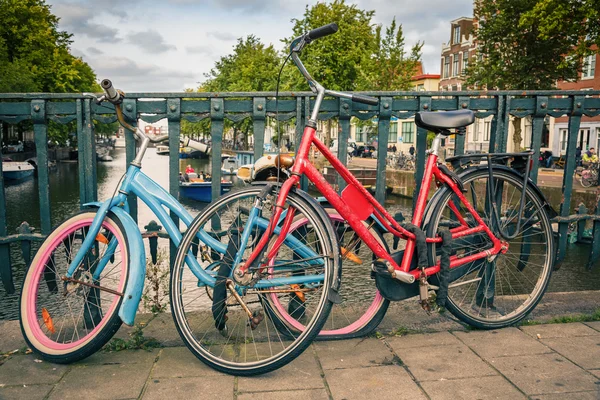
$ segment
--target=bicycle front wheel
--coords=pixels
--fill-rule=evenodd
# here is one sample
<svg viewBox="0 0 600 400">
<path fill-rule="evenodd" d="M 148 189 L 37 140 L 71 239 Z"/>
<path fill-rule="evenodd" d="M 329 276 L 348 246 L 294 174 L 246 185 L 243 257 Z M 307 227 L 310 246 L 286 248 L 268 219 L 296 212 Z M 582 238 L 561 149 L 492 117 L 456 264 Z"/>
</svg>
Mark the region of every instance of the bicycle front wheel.
<svg viewBox="0 0 600 400">
<path fill-rule="evenodd" d="M 122 324 L 118 314 L 127 282 L 129 267 L 127 236 L 120 222 L 110 212 L 105 218 L 95 241 L 76 270 L 71 280 L 67 280 L 66 271 L 75 255 L 79 252 L 95 216 L 96 211 L 84 211 L 70 218 L 57 227 L 40 246 L 26 274 L 20 299 L 20 320 L 22 332 L 29 347 L 48 361 L 58 363 L 69 363 L 88 357 L 106 344 Z"/>
<path fill-rule="evenodd" d="M 494 169 L 491 200 L 488 191 L 490 183 L 487 170 L 476 170 L 462 177 L 466 191 L 465 196 L 486 224 L 499 239 L 508 242 L 508 250 L 505 254 L 499 253 L 495 256 L 474 261 L 450 270 L 447 307 L 456 317 L 473 326 L 485 329 L 494 329 L 511 325 L 523 319 L 540 301 L 549 283 L 553 264 L 553 238 L 551 226 L 543 201 L 531 186 L 523 187 L 523 177 L 506 170 Z M 432 238 L 441 229 L 456 229 L 462 227 L 472 228 L 478 225 L 473 216 L 450 190 L 446 190 L 434 207 L 427 224 L 427 235 Z M 486 233 L 481 232 L 453 240 L 451 254 L 457 260 L 493 247 L 491 240 Z M 431 244 L 430 249 L 430 265 L 435 265 L 440 259 L 439 245 Z M 519 207 L 524 189 L 525 196 L 520 232 L 516 232 Z M 497 204 L 499 221 L 492 217 L 492 200 Z M 513 239 L 503 238 L 502 232 L 509 236 L 516 235 Z"/>
<path fill-rule="evenodd" d="M 389 300 L 385 299 L 376 288 L 375 280 L 370 277 L 372 263 L 376 257 L 372 251 L 346 222 L 342 216 L 333 208 L 327 207 L 325 210 L 334 227 L 340 249 L 344 282 L 340 291 L 342 302 L 333 306 L 330 314 L 317 339 L 328 340 L 345 339 L 364 336 L 372 332 L 379 324 L 384 317 L 389 305 Z M 291 331 L 297 332 L 305 329 L 303 323 L 292 316 L 274 293 L 266 298 L 273 306 L 268 308 L 276 311 L 272 318 L 283 335 Z M 307 231 L 308 222 L 307 218 L 296 218 L 290 230 L 291 235 Z M 388 246 L 381 234 L 374 228 L 363 222 L 380 244 L 388 251 Z"/>
<path fill-rule="evenodd" d="M 305 227 L 287 235 L 278 251 L 256 275 L 256 280 L 242 286 L 234 281 L 232 267 L 232 254 L 242 253 L 242 262 L 248 257 L 265 231 L 266 226 L 274 212 L 275 197 L 271 196 L 264 202 L 254 223 L 249 225 L 249 216 L 263 187 L 252 187 L 225 196 L 210 206 L 195 219 L 182 240 L 171 279 L 171 305 L 176 327 L 187 346 L 201 361 L 222 372 L 238 375 L 253 375 L 269 372 L 290 362 L 306 348 L 318 333 L 327 319 L 332 306 L 329 295 L 339 259 L 335 255 L 339 254 L 334 230 L 325 213 L 293 192 L 289 194 L 284 211 L 307 221 Z M 287 330 L 283 335 L 271 318 L 276 312 L 267 298 L 277 296 L 277 303 L 305 327 L 303 331 Z M 186 255 L 193 258 L 201 268 L 217 278 L 217 283 L 210 283 L 194 272 L 193 261 L 186 269 Z M 240 248 L 240 236 L 249 231 L 250 237 L 245 248 Z M 203 235 L 218 240 L 219 244 L 207 240 L 198 243 L 196 238 Z M 277 230 L 268 245 L 267 254 L 277 241 Z M 198 246 L 197 256 L 191 256 L 197 242 Z"/>
</svg>

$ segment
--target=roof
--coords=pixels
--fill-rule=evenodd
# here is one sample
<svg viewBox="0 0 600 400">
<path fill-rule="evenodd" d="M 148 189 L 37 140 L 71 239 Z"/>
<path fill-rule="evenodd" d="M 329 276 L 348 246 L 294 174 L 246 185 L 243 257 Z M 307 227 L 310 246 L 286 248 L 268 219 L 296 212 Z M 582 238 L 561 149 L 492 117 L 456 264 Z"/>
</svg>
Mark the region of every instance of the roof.
<svg viewBox="0 0 600 400">
<path fill-rule="evenodd" d="M 421 75 L 416 75 L 411 78 L 411 80 L 416 81 L 414 80 L 433 79 L 440 79 L 441 75 L 439 74 L 419 74 Z"/>
</svg>

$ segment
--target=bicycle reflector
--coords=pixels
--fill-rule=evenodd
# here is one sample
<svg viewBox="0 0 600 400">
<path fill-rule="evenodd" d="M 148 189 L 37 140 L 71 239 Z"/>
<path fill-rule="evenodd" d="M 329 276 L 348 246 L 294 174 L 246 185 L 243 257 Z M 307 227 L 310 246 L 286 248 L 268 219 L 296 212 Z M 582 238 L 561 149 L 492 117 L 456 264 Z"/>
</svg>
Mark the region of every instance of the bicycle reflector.
<svg viewBox="0 0 600 400">
<path fill-rule="evenodd" d="M 54 326 L 53 321 L 47 309 L 46 308 L 42 308 L 42 317 L 44 321 L 44 323 L 47 329 L 53 334 L 56 332 Z"/>
</svg>

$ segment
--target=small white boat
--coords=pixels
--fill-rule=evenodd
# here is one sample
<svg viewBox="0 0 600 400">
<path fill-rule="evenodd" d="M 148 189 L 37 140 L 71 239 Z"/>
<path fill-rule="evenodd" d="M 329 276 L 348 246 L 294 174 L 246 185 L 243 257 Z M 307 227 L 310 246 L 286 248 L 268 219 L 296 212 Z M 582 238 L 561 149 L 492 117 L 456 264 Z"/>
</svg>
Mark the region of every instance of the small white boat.
<svg viewBox="0 0 600 400">
<path fill-rule="evenodd" d="M 27 162 L 3 161 L 2 164 L 3 176 L 6 181 L 17 181 L 22 180 L 29 177 L 33 175 L 35 171 L 35 167 Z"/>
<path fill-rule="evenodd" d="M 228 157 L 223 159 L 221 171 L 223 175 L 236 175 L 238 171 L 239 166 L 238 161 L 236 157 Z"/>
<path fill-rule="evenodd" d="M 164 145 L 157 145 L 156 148 L 156 154 L 161 155 L 168 155 L 169 153 L 169 147 Z"/>
</svg>

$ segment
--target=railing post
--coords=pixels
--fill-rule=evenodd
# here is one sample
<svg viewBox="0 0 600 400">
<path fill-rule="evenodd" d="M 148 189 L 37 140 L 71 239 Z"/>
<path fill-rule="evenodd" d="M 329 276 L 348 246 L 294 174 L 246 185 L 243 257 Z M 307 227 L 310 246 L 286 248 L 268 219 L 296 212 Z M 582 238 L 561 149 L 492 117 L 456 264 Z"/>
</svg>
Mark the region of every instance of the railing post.
<svg viewBox="0 0 600 400">
<path fill-rule="evenodd" d="M 455 150 L 454 155 L 460 155 L 464 154 L 465 135 L 460 135 L 456 134 L 455 137 L 455 147 L 454 145 Z M 460 96 L 458 99 L 458 109 L 470 109 L 470 97 L 464 96 Z M 450 140 L 447 137 L 446 140 Z"/>
<path fill-rule="evenodd" d="M 137 127 L 137 106 L 136 99 L 129 99 L 125 98 L 123 102 L 123 112 L 129 123 L 135 128 Z M 135 159 L 136 153 L 136 142 L 134 132 L 127 129 L 125 129 L 126 155 L 126 162 L 127 164 L 126 168 L 128 168 L 131 162 Z M 128 202 L 130 209 L 130 215 L 137 223 L 137 209 L 138 211 L 137 197 L 133 194 L 128 194 Z"/>
<path fill-rule="evenodd" d="M 84 99 L 82 105 L 82 100 L 77 100 L 78 156 L 79 161 L 78 165 L 80 182 L 80 204 L 96 201 L 97 197 L 96 172 L 96 165 L 95 140 L 93 126 L 93 121 L 91 115 L 91 99 Z"/>
<path fill-rule="evenodd" d="M 38 185 L 40 212 L 41 232 L 46 235 L 50 233 L 51 229 L 51 216 L 49 192 L 48 167 L 47 151 L 48 149 L 47 123 L 46 116 L 46 100 L 32 100 L 31 105 L 31 116 L 34 127 L 34 136 L 37 158 L 38 180 Z"/>
<path fill-rule="evenodd" d="M 577 139 L 582 115 L 584 96 L 574 96 L 573 101 L 571 114 L 569 118 L 569 127 L 568 134 L 566 162 L 564 170 L 562 191 L 563 195 L 563 200 L 560 207 L 560 216 L 565 217 L 569 216 L 573 182 L 573 174 L 566 171 L 573 171 L 575 167 L 575 154 L 577 143 Z M 565 259 L 568 240 L 568 222 L 559 222 L 559 236 L 558 251 L 556 260 L 557 264 L 561 262 Z"/>
<path fill-rule="evenodd" d="M 600 257 L 600 219 L 594 219 L 593 226 L 592 240 L 590 254 L 589 259 L 587 265 L 587 269 L 591 270 L 594 265 Z M 600 216 L 600 190 L 597 190 L 596 205 L 595 214 L 597 217 Z"/>
<path fill-rule="evenodd" d="M 263 155 L 264 149 L 265 124 L 266 116 L 266 99 L 263 97 L 258 98 L 256 96 L 253 100 L 253 124 L 254 146 L 254 163 Z"/>
<path fill-rule="evenodd" d="M 493 117 L 490 128 L 490 138 L 488 152 L 491 153 L 495 153 L 500 152 L 502 148 L 502 144 L 499 142 L 503 136 L 503 132 L 505 128 L 506 110 L 506 105 L 505 101 L 506 97 L 503 95 L 499 95 L 497 98 L 497 108 L 496 112 Z"/>
<path fill-rule="evenodd" d="M 377 164 L 377 171 L 375 197 L 383 205 L 385 201 L 386 181 L 386 171 L 387 149 L 390 126 L 390 121 L 392 110 L 392 103 L 393 99 L 390 97 L 381 97 L 379 103 L 380 108 L 379 110 L 378 133 Z"/>
<path fill-rule="evenodd" d="M 5 289 L 8 294 L 12 294 L 15 290 L 13 282 L 10 254 L 10 246 L 9 242 L 4 244 L 0 244 L 0 260 L 4 260 L 0 264 L 0 278 Z M 2 163 L 0 162 L 0 237 L 7 236 L 6 201 L 4 182 L 4 177 L 2 167 Z M 1 145 L 0 147 L 0 160 L 2 159 Z M 2 125 L 0 124 L 0 130 Z M 0 134 L 1 136 L 1 129 Z"/>
<path fill-rule="evenodd" d="M 533 181 L 537 183 L 539 160 L 541 143 L 544 121 L 546 115 L 548 102 L 548 96 L 536 96 L 536 111 L 533 118 L 532 135 L 531 149 L 534 151 L 533 158 L 533 164 L 530 176 Z"/>
<path fill-rule="evenodd" d="M 417 128 L 416 149 L 416 154 L 415 167 L 416 171 L 415 176 L 415 189 L 413 197 L 413 212 L 415 207 L 418 195 L 421 188 L 424 173 L 427 145 L 427 130 L 421 128 Z M 432 111 L 431 104 L 431 97 L 427 96 L 419 96 L 419 111 Z"/>
<path fill-rule="evenodd" d="M 181 110 L 181 99 L 177 98 L 167 99 L 167 111 L 169 142 L 169 191 L 171 195 L 177 199 L 179 196 L 179 158 L 180 132 Z M 177 251 L 177 247 L 171 239 L 170 244 L 170 263 L 171 271 L 174 266 Z M 170 215 L 176 227 L 179 229 L 179 219 L 175 213 L 171 211 Z"/>
<path fill-rule="evenodd" d="M 577 243 L 582 243 L 583 241 L 584 233 L 585 231 L 586 221 L 587 220 L 583 219 L 577 222 Z M 576 213 L 579 215 L 585 215 L 589 212 L 588 211 L 584 204 L 580 203 Z"/>
<path fill-rule="evenodd" d="M 339 109 L 339 118 L 340 130 L 338 133 L 338 158 L 346 167 L 348 159 L 348 154 L 347 150 L 348 146 L 348 141 L 350 130 L 350 121 L 352 113 L 352 101 L 348 99 L 344 99 L 340 98 L 339 101 L 340 106 Z M 346 185 L 346 181 L 338 173 L 337 180 L 338 192 L 344 189 Z"/>
<path fill-rule="evenodd" d="M 222 98 L 211 98 L 211 136 L 212 144 L 211 148 L 212 154 L 212 186 L 212 201 L 216 200 L 221 195 L 221 166 L 222 144 L 224 121 L 224 102 Z"/>
</svg>

